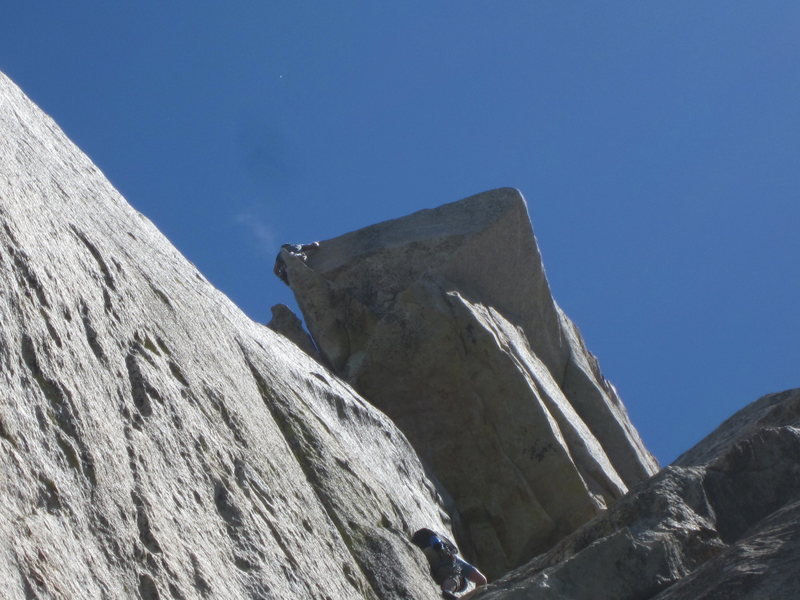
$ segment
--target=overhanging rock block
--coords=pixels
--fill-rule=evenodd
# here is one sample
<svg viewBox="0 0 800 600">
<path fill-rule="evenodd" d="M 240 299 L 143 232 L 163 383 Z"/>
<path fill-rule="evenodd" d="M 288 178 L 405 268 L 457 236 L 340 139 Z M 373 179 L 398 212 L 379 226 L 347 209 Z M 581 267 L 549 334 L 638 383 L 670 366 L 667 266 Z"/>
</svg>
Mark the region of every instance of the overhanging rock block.
<svg viewBox="0 0 800 600">
<path fill-rule="evenodd" d="M 502 188 L 323 241 L 304 261 L 285 255 L 288 280 L 323 359 L 398 424 L 452 495 L 466 527 L 460 544 L 473 549 L 478 563 L 491 575 L 499 574 L 541 552 L 624 494 L 628 486 L 654 473 L 658 466 L 642 443 L 614 389 L 601 374 L 595 358 L 586 349 L 579 332 L 553 301 L 525 203 L 518 190 Z"/>
</svg>

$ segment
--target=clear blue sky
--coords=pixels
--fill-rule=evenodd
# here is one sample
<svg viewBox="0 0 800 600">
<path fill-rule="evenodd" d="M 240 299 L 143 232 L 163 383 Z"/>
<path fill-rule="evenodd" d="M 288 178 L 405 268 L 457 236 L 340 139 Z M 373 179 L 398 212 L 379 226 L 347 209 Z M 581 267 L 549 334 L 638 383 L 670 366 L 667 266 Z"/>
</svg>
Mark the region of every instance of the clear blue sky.
<svg viewBox="0 0 800 600">
<path fill-rule="evenodd" d="M 798 386 L 800 276 L 800 3 L 795 1 L 631 2 L 228 2 L 10 2 L 0 21 L 0 67 L 64 128 L 138 210 L 148 216 L 205 275 L 256 320 L 267 321 L 271 304 L 291 301 L 289 290 L 270 274 L 278 244 L 322 239 L 499 186 L 518 186 L 526 196 L 555 297 L 582 330 L 608 378 L 616 384 L 648 447 L 665 463 L 693 444 L 734 411 L 762 394 Z"/>
</svg>

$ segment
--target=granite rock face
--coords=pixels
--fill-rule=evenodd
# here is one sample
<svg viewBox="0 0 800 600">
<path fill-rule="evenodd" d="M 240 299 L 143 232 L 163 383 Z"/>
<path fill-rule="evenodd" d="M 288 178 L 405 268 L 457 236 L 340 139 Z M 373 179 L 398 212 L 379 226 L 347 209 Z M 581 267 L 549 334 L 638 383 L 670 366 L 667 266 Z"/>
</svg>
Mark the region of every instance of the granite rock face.
<svg viewBox="0 0 800 600">
<path fill-rule="evenodd" d="M 170 245 L 154 226 L 126 203 L 91 162 L 4 76 L 0 74 L 0 493 L 0 578 L 4 598 L 234 599 L 437 598 L 422 555 L 407 540 L 409 533 L 423 526 L 450 532 L 441 498 L 403 434 L 386 417 L 285 337 L 249 320 Z"/>
<path fill-rule="evenodd" d="M 478 565 L 493 577 L 532 558 L 621 498 L 630 486 L 656 472 L 657 464 L 642 443 L 614 389 L 601 374 L 596 360 L 586 349 L 578 330 L 552 300 L 524 199 L 515 189 L 500 189 L 324 241 L 304 261 L 284 252 L 287 278 L 324 361 L 396 422 L 450 493 L 465 528 L 456 532 L 459 543 L 472 551 Z"/>
<path fill-rule="evenodd" d="M 639 485 L 610 509 L 526 565 L 502 578 L 476 597 L 482 600 L 643 600 L 754 599 L 787 600 L 800 597 L 800 395 L 800 389 L 764 397 L 733 416 L 708 437 L 648 482 Z"/>
</svg>

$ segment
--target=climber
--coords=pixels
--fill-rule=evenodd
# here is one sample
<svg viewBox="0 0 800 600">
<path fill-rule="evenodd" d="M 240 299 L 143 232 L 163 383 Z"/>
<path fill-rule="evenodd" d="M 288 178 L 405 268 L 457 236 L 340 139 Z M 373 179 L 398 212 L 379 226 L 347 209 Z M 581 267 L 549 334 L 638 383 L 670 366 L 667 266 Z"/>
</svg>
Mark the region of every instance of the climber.
<svg viewBox="0 0 800 600">
<path fill-rule="evenodd" d="M 307 260 L 309 252 L 319 247 L 319 242 L 317 241 L 308 244 L 283 244 L 276 258 L 273 270 L 273 273 L 282 280 L 285 284 L 289 285 L 285 262 L 282 254 L 284 250 L 292 256 L 298 257 L 304 262 Z"/>
<path fill-rule="evenodd" d="M 487 584 L 487 578 L 475 567 L 458 556 L 458 549 L 451 541 L 429 529 L 422 528 L 412 535 L 411 541 L 423 551 L 429 563 L 432 575 L 437 584 L 441 587 L 444 598 L 458 598 L 458 594 L 465 592 L 471 581 L 477 587 Z"/>
</svg>

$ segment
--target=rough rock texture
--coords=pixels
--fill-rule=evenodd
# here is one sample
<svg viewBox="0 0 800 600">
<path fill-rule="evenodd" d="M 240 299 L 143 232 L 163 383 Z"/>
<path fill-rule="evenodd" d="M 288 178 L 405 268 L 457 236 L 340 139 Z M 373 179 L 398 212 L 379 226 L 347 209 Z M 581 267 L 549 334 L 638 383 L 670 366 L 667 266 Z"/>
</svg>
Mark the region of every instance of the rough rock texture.
<svg viewBox="0 0 800 600">
<path fill-rule="evenodd" d="M 741 599 L 786 600 L 800 598 L 800 389 L 767 396 L 736 414 L 678 461 L 632 491 L 606 513 L 572 534 L 547 552 L 493 584 L 476 599 L 585 600 L 658 600 Z"/>
<path fill-rule="evenodd" d="M 472 548 L 478 565 L 493 577 L 531 558 L 620 498 L 632 484 L 654 473 L 658 465 L 644 447 L 613 387 L 605 380 L 577 330 L 552 299 L 523 197 L 514 189 L 499 189 L 322 242 L 305 262 L 284 251 L 288 280 L 323 359 L 370 401 L 393 418 L 452 495 L 467 530 L 456 532 L 462 547 Z"/>
<path fill-rule="evenodd" d="M 0 485 L 0 585 L 4 598 L 278 599 L 319 598 L 436 598 L 422 555 L 407 541 L 408 534 L 422 525 L 448 531 L 438 494 L 406 439 L 386 417 L 285 338 L 249 320 L 190 265 L 151 224 L 126 203 L 91 162 L 4 76 L 0 74 Z"/>
</svg>

